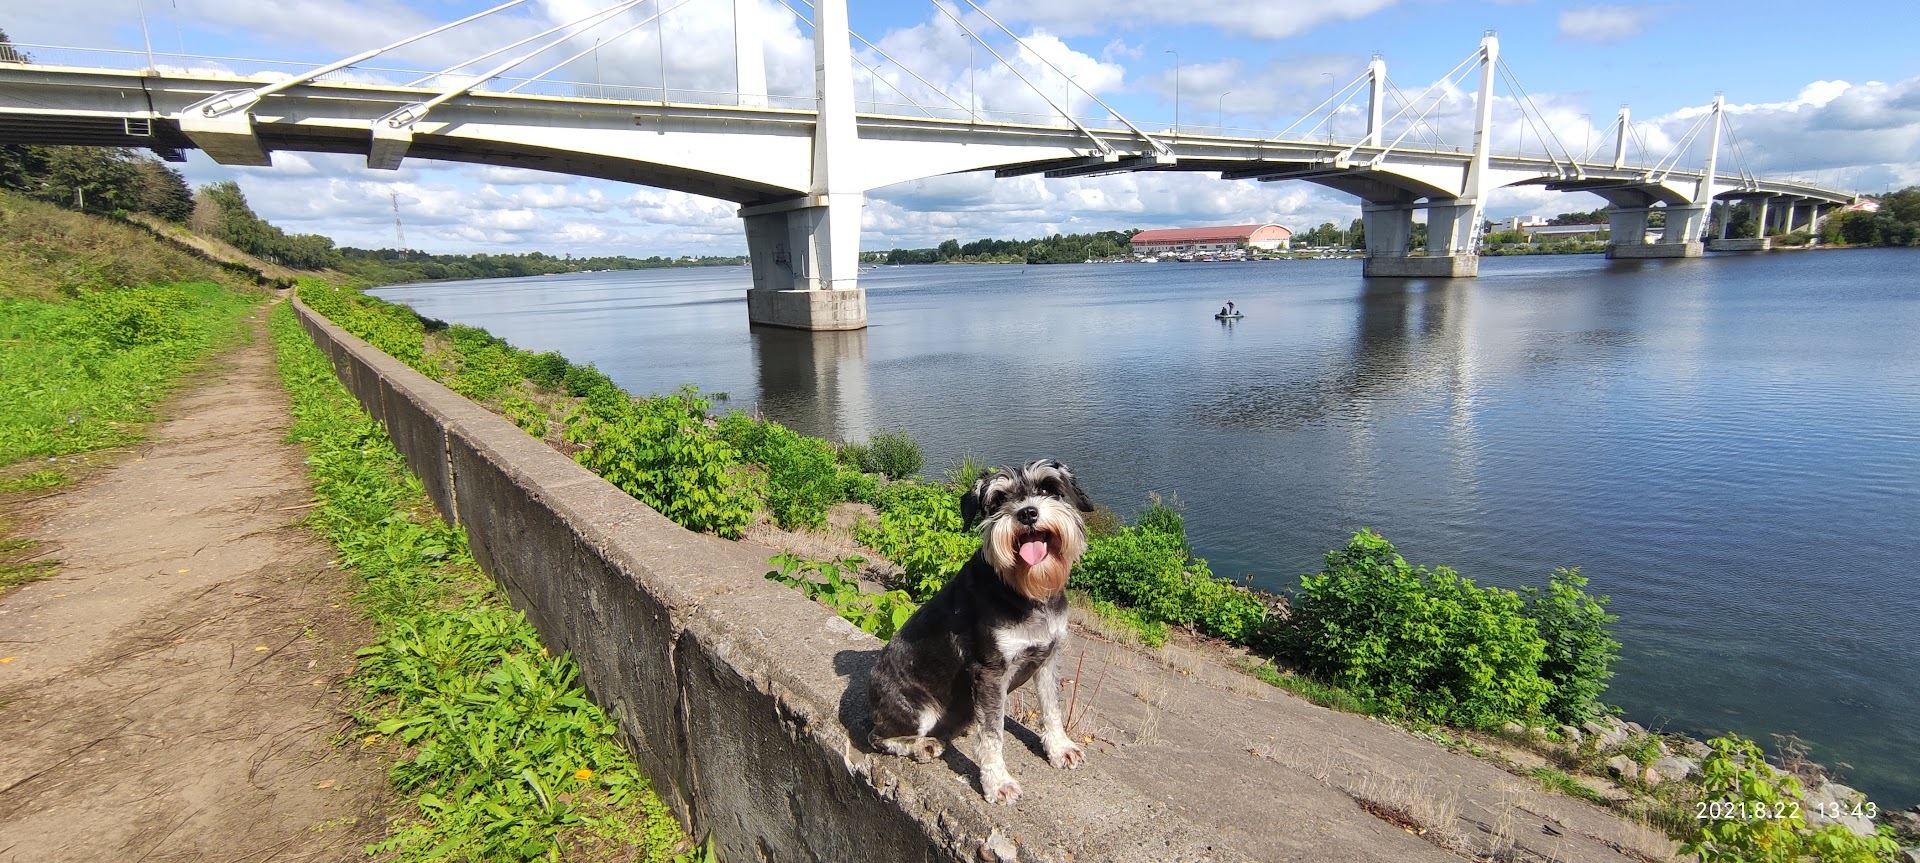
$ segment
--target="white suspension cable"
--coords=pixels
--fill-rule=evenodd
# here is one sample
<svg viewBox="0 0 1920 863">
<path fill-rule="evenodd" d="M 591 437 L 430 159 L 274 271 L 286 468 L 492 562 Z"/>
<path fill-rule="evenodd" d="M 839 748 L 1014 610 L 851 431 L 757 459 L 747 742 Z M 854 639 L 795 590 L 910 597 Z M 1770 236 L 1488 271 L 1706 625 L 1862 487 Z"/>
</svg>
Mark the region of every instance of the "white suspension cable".
<svg viewBox="0 0 1920 863">
<path fill-rule="evenodd" d="M 1425 130 L 1425 137 L 1437 147 L 1444 147 L 1448 146 L 1435 128 L 1430 124 L 1423 122 L 1416 125 Z M 1400 88 L 1389 77 L 1386 82 L 1388 92 L 1405 108 L 1411 108 L 1411 103 Z"/>
<path fill-rule="evenodd" d="M 1339 99 L 1339 107 L 1344 107 L 1351 98 L 1350 94 L 1343 97 L 1350 90 L 1357 91 L 1357 86 L 1368 80 L 1369 72 L 1363 72 L 1313 108 L 1303 113 L 1299 119 L 1275 135 L 1271 140 L 1279 140 L 1289 134 L 1302 122 L 1314 116 Z M 1328 115 L 1305 132 L 1302 137 L 1309 136 L 1323 124 L 1331 119 L 1332 111 Z"/>
<path fill-rule="evenodd" d="M 1432 104 L 1418 115 L 1413 123 L 1371 161 L 1376 164 L 1397 147 L 1428 114 L 1443 102 L 1445 98 L 1436 98 Z M 1423 92 L 1419 98 L 1423 99 L 1443 83 L 1450 87 L 1457 86 L 1454 77 L 1465 78 L 1462 69 L 1470 70 L 1471 64 L 1480 57 L 1480 52 L 1477 50 L 1449 73 L 1447 77 L 1437 81 Z M 1357 149 L 1357 144 L 1348 148 L 1336 158 L 1340 161 L 1349 160 Z M 1383 126 L 1400 117 L 1404 110 L 1383 123 Z M 1418 102 L 1417 98 L 1409 107 Z"/>
<path fill-rule="evenodd" d="M 850 31 L 850 35 L 868 48 L 912 77 L 917 81 L 949 102 L 957 109 L 970 111 L 972 110 L 938 86 L 931 83 L 912 69 L 889 55 L 883 50 L 856 32 Z M 791 6 L 784 0 L 777 0 L 794 15 L 811 27 L 813 23 L 811 19 Z M 798 1 L 809 9 L 813 7 L 804 0 Z M 893 87 L 896 91 L 914 101 L 897 87 Z M 871 72 L 873 67 L 868 67 Z"/>
<path fill-rule="evenodd" d="M 605 46 L 599 43 L 591 47 L 580 51 L 517 84 L 504 92 L 513 93 L 564 66 Z M 610 44 L 614 41 L 688 4 L 694 0 L 682 0 L 673 6 L 659 11 L 635 24 L 605 39 L 605 44 Z"/>
<path fill-rule="evenodd" d="M 367 60 L 389 51 L 438 34 L 467 23 L 526 2 L 526 0 L 509 0 L 489 9 L 389 44 L 250 91 L 238 99 L 217 99 L 202 106 L 201 110 L 204 116 L 214 117 L 257 102 L 264 97 L 278 93 L 330 73 Z"/>
<path fill-rule="evenodd" d="M 1002 56 L 990 45 L 969 27 L 954 13 L 938 2 L 933 2 L 934 6 L 945 14 L 982 46 L 986 48 L 993 57 L 1004 65 L 1055 110 L 1060 112 L 1065 119 L 1089 139 L 1095 142 L 1103 154 L 1113 154 L 1113 147 L 1069 115 L 1059 106 L 1054 104 L 1051 99 Z"/>
<path fill-rule="evenodd" d="M 428 75 L 416 79 L 404 85 L 409 87 L 418 86 L 435 78 L 447 75 L 467 66 L 487 60 L 545 37 L 561 30 L 573 27 L 593 19 L 603 19 L 637 5 L 645 0 L 625 0 L 614 5 L 566 23 L 556 26 Z M 544 52 L 544 47 L 528 57 Z M 602 21 L 595 21 L 589 27 L 598 25 Z"/>
<path fill-rule="evenodd" d="M 1504 59 L 1500 59 L 1498 63 L 1519 102 L 1523 105 L 1522 112 L 1525 117 L 1525 108 L 1531 108 L 1544 130 L 1542 141 L 1544 149 L 1548 138 L 1552 139 L 1553 143 L 1559 146 L 1561 156 L 1565 156 L 1570 165 L 1573 163 L 1571 153 L 1564 143 L 1559 141 L 1558 137 L 1542 111 L 1520 83 L 1518 77 Z M 1547 148 L 1549 157 L 1559 168 L 1559 158 L 1554 155 L 1551 148 Z M 1535 133 L 1540 135 L 1542 130 L 1537 128 Z"/>
<path fill-rule="evenodd" d="M 1126 126 L 1150 146 L 1161 154 L 1171 154 L 1171 150 L 1103 101 L 1090 90 L 1079 84 L 1040 53 L 1029 46 L 1018 36 L 972 0 L 964 0 L 968 5 L 1009 36 L 1021 49 L 1031 53 L 1034 57 L 1067 80 L 1072 88 L 1079 89 L 1093 101 Z M 1093 137 L 1092 132 L 1068 115 L 1064 109 L 1054 106 L 1072 123 L 1089 137 Z M 1051 106 L 1052 100 L 1035 85 L 1029 83 L 1028 86 L 1033 88 Z M 992 52 L 991 48 L 975 34 L 975 39 Z M 934 6 L 944 9 L 939 3 L 935 1 Z M 955 16 L 954 20 L 959 24 L 959 19 Z M 966 30 L 964 23 L 960 25 Z M 1012 69 L 1011 63 L 1007 65 Z M 1026 80 L 1022 75 L 1022 81 Z"/>
</svg>

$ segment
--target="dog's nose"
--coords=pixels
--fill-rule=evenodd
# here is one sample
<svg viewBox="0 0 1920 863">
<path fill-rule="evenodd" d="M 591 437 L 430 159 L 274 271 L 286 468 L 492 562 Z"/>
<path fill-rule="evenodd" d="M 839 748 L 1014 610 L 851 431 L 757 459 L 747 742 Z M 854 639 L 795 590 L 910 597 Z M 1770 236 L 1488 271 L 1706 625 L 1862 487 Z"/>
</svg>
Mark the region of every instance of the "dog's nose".
<svg viewBox="0 0 1920 863">
<path fill-rule="evenodd" d="M 1021 508 L 1015 513 L 1015 517 L 1021 524 L 1031 526 L 1038 522 L 1039 514 L 1037 507 L 1033 506 L 1027 506 Z"/>
</svg>

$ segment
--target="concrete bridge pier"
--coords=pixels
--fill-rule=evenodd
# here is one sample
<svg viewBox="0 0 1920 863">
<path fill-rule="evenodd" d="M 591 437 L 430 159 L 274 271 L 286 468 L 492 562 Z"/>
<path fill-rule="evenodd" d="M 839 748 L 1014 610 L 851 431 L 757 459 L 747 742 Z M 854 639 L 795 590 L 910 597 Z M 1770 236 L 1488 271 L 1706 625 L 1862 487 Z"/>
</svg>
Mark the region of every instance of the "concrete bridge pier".
<svg viewBox="0 0 1920 863">
<path fill-rule="evenodd" d="M 865 291 L 857 286 L 859 226 L 863 195 L 855 194 L 806 197 L 772 204 L 744 207 L 739 211 L 746 229 L 753 284 L 747 295 L 749 323 L 809 330 L 853 330 L 866 328 Z"/>
<path fill-rule="evenodd" d="M 1708 216 L 1705 205 L 1666 206 L 1667 224 L 1658 243 L 1647 243 L 1645 239 L 1651 207 L 1628 207 L 1612 206 L 1607 209 L 1611 239 L 1606 254 L 1609 259 L 1645 259 L 1702 257 L 1706 248 L 1698 238 Z"/>
<path fill-rule="evenodd" d="M 1381 204 L 1363 201 L 1362 213 L 1368 252 L 1363 265 L 1363 276 L 1369 278 L 1464 278 L 1477 276 L 1478 258 L 1470 245 L 1463 245 L 1457 240 L 1462 231 L 1471 232 L 1471 220 L 1478 218 L 1478 209 L 1470 204 L 1429 207 L 1428 254 L 1420 256 L 1409 255 L 1414 204 L 1398 202 Z"/>
</svg>

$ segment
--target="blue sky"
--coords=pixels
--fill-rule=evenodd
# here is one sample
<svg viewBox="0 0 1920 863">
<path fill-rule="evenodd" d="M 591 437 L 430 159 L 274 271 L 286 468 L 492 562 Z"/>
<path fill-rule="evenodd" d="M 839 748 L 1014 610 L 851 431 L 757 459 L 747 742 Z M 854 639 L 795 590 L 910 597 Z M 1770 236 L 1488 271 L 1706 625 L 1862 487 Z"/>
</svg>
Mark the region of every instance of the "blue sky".
<svg viewBox="0 0 1920 863">
<path fill-rule="evenodd" d="M 1172 122 L 1174 51 L 1179 52 L 1181 123 L 1278 130 L 1381 52 L 1397 85 L 1416 94 L 1468 55 L 1486 29 L 1498 29 L 1504 57 L 1564 141 L 1592 142 L 1625 101 L 1651 141 L 1675 139 L 1717 89 L 1725 92 L 1753 168 L 1871 192 L 1920 181 L 1920 2 L 1856 2 L 1835 15 L 1807 2 L 1581 3 L 1515 0 L 1268 0 L 991 0 L 984 7 L 1129 117 L 1152 129 Z M 517 251 L 644 254 L 738 254 L 745 246 L 732 205 L 679 193 L 538 173 L 410 161 L 401 172 L 368 172 L 357 158 L 277 153 L 273 169 L 229 169 L 195 155 L 185 169 L 191 181 L 237 178 L 262 214 L 292 230 L 321 232 L 353 246 L 392 244 L 390 193 L 400 194 L 410 245 L 437 251 Z M 1299 228 L 1356 217 L 1356 200 L 1306 183 L 1225 182 L 1209 175 L 1144 174 L 1080 180 L 1002 180 L 979 174 L 933 178 L 870 194 L 863 247 L 925 246 L 950 237 L 1027 237 L 1051 232 L 1271 220 Z M 323 62 L 485 8 L 487 3 L 426 0 L 68 0 L 56 4 L 4 0 L 0 23 L 18 43 L 140 50 L 143 7 L 155 52 Z M 964 101 L 968 79 L 1003 108 L 1042 106 L 981 52 L 971 52 L 930 3 L 850 0 L 852 27 Z M 730 63 L 730 0 L 697 0 L 668 15 L 669 82 L 674 87 L 713 86 Z M 403 59 L 418 67 L 470 55 L 598 7 L 598 0 L 537 0 Z M 773 0 L 759 0 L 770 17 L 768 53 L 773 89 L 806 87 L 811 79 L 809 33 Z M 1600 206 L 1594 197 L 1516 188 L 1491 195 L 1489 216 L 1547 214 Z M 644 28 L 604 55 L 603 77 L 657 84 L 658 48 Z M 1451 144 L 1465 133 L 1465 104 L 1433 118 Z M 1495 146 L 1529 146 L 1517 120 L 1497 127 Z M 969 24 L 991 29 L 968 9 Z"/>
</svg>

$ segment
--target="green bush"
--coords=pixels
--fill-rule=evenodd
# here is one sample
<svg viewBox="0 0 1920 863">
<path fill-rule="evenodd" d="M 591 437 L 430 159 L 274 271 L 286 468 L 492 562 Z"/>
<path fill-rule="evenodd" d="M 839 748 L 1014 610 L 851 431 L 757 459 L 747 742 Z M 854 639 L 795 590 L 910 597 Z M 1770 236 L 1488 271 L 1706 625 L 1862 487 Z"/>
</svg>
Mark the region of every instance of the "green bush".
<svg viewBox="0 0 1920 863">
<path fill-rule="evenodd" d="M 735 411 L 721 419 L 715 428 L 719 436 L 738 450 L 744 460 L 764 466 L 766 470 L 766 504 L 781 528 L 820 528 L 825 526 L 827 509 L 844 498 L 844 483 L 831 446 L 822 439 L 801 435 L 777 423 L 757 420 Z"/>
<path fill-rule="evenodd" d="M 905 588 L 916 600 L 924 601 L 946 583 L 980 547 L 978 535 L 963 528 L 959 512 L 960 490 L 950 486 L 906 481 L 889 483 L 877 489 L 872 501 L 879 513 L 878 523 L 863 522 L 855 527 L 855 539 L 902 568 Z"/>
<path fill-rule="evenodd" d="M 1432 570 L 1410 566 L 1384 537 L 1364 529 L 1343 549 L 1327 553 L 1324 572 L 1303 578 L 1295 603 L 1289 642 L 1292 653 L 1311 673 L 1397 713 L 1460 726 L 1479 727 L 1541 715 L 1553 687 L 1539 675 L 1547 645 L 1518 595 L 1498 588 L 1481 588 L 1445 567 Z"/>
<path fill-rule="evenodd" d="M 878 433 L 871 437 L 861 456 L 863 460 L 859 465 L 864 472 L 883 474 L 892 479 L 904 479 L 919 473 L 923 463 L 921 449 L 917 441 L 905 429 Z"/>
<path fill-rule="evenodd" d="M 564 387 L 570 364 L 566 358 L 557 352 L 550 351 L 538 354 L 526 354 L 522 365 L 525 376 L 544 389 L 558 391 Z"/>
<path fill-rule="evenodd" d="M 1127 605 L 1145 620 L 1195 628 L 1242 645 L 1263 625 L 1267 615 L 1265 604 L 1245 589 L 1213 576 L 1205 560 L 1192 556 L 1179 511 L 1154 498 L 1136 526 L 1089 540 L 1088 550 L 1074 570 L 1070 585 L 1085 590 L 1095 599 Z"/>
<path fill-rule="evenodd" d="M 672 395 L 639 400 L 588 402 L 568 423 L 566 440 L 582 445 L 574 459 L 682 526 L 737 539 L 752 519 L 755 492 L 742 470 L 738 451 L 707 426 L 707 404 L 689 388 Z"/>
<path fill-rule="evenodd" d="M 1702 813 L 1717 816 L 1699 819 L 1700 835 L 1682 846 L 1681 854 L 1698 854 L 1701 863 L 1881 863 L 1898 854 L 1898 843 L 1882 836 L 1862 837 L 1836 823 L 1813 831 L 1804 820 L 1802 791 L 1797 779 L 1769 768 L 1759 747 L 1753 741 L 1731 734 L 1708 741 L 1712 750 L 1702 762 Z"/>
<path fill-rule="evenodd" d="M 1588 581 L 1575 569 L 1559 569 L 1552 575 L 1546 593 L 1528 587 L 1521 592 L 1526 601 L 1526 613 L 1535 621 L 1546 646 L 1539 673 L 1551 688 L 1545 707 L 1546 713 L 1562 722 L 1576 725 L 1594 716 L 1601 709 L 1598 701 L 1622 645 L 1613 638 L 1607 627 L 1618 618 L 1605 612 L 1607 596 L 1593 597 L 1583 590 Z"/>
</svg>

